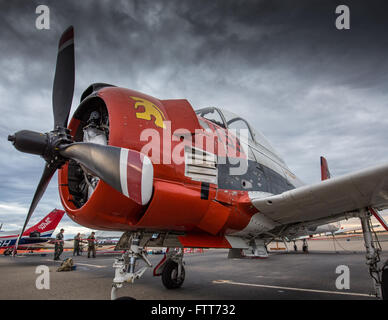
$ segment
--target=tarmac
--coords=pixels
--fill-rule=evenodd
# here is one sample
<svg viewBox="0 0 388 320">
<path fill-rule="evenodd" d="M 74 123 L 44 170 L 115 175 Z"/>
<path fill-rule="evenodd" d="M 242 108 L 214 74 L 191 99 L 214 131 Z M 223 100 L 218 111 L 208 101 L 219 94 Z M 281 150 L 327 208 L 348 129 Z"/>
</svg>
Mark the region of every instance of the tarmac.
<svg viewBox="0 0 388 320">
<path fill-rule="evenodd" d="M 165 289 L 160 278 L 152 276 L 152 269 L 147 270 L 141 279 L 132 284 L 126 284 L 118 292 L 118 296 L 127 296 L 140 300 L 263 300 L 271 299 L 280 300 L 333 300 L 376 299 L 371 296 L 373 286 L 365 261 L 365 250 L 342 250 L 336 253 L 327 243 L 326 250 L 313 250 L 313 241 L 309 241 L 310 250 L 309 254 L 291 251 L 292 245 L 288 245 L 290 252 L 280 249 L 270 253 L 268 258 L 260 259 L 227 259 L 228 250 L 220 249 L 211 249 L 200 252 L 184 254 L 186 277 L 183 287 L 173 290 Z M 65 272 L 55 272 L 61 263 L 53 260 L 52 252 L 42 256 L 38 255 L 10 257 L 0 256 L 0 300 L 12 299 L 21 300 L 37 299 L 70 300 L 109 300 L 114 271 L 112 267 L 115 255 L 99 255 L 95 258 L 88 259 L 85 255 L 74 257 L 68 252 L 64 252 L 60 258 L 73 257 L 76 266 L 75 271 Z M 49 269 L 50 289 L 37 289 L 36 280 L 39 275 L 36 268 L 41 265 L 46 265 Z M 349 289 L 336 289 L 336 281 L 340 274 L 335 272 L 338 266 L 345 266 L 349 268 Z M 159 262 L 163 255 L 148 255 L 154 266 Z M 381 261 L 388 260 L 387 250 L 382 250 Z M 363 243 L 358 239 L 351 245 L 358 245 Z M 351 242 L 343 239 L 345 245 Z M 385 242 L 383 248 L 387 246 Z M 280 244 L 276 247 L 281 248 Z"/>
</svg>

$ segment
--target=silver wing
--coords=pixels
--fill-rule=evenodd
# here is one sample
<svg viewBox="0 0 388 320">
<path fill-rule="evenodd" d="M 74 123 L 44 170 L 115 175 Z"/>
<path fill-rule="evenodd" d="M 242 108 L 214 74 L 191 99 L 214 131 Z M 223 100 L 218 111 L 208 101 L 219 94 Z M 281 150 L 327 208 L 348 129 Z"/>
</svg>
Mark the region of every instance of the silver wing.
<svg viewBox="0 0 388 320">
<path fill-rule="evenodd" d="M 388 163 L 377 166 L 342 176 L 322 181 L 316 184 L 305 186 L 285 192 L 281 194 L 262 198 L 251 198 L 252 204 L 263 214 L 268 218 L 280 224 L 288 224 L 318 221 L 330 221 L 341 220 L 348 212 L 354 212 L 367 207 L 373 207 L 379 209 L 383 209 L 388 207 Z"/>
</svg>

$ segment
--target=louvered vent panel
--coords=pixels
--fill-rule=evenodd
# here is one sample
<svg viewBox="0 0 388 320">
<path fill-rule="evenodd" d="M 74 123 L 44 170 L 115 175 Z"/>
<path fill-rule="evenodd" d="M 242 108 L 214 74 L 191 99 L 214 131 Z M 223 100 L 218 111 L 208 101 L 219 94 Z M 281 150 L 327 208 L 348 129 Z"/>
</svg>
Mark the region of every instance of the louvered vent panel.
<svg viewBox="0 0 388 320">
<path fill-rule="evenodd" d="M 196 181 L 206 182 L 214 184 L 217 184 L 217 158 L 214 154 L 189 146 L 185 146 L 185 175 L 191 178 Z"/>
</svg>

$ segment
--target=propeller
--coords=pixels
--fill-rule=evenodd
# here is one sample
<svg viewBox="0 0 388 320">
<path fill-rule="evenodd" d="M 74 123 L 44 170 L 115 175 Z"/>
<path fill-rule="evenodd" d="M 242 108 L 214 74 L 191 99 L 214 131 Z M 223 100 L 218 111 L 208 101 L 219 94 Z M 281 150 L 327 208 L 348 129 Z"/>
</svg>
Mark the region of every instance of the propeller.
<svg viewBox="0 0 388 320">
<path fill-rule="evenodd" d="M 84 166 L 94 175 L 98 177 L 115 189 L 134 201 L 141 205 L 147 204 L 151 198 L 153 187 L 153 166 L 151 160 L 146 156 L 137 151 L 124 148 L 103 145 L 91 143 L 73 143 L 60 150 L 60 154 L 65 157 L 75 160 Z"/>
<path fill-rule="evenodd" d="M 45 166 L 43 173 L 37 188 L 34 195 L 24 224 L 22 230 L 19 235 L 15 244 L 15 245 L 13 252 L 15 254 L 20 240 L 29 221 L 31 216 L 35 209 L 38 203 L 42 197 L 50 181 L 56 170 L 56 168 L 48 166 Z"/>
<path fill-rule="evenodd" d="M 15 254 L 21 238 L 32 215 L 56 170 L 62 167 L 69 159 L 73 159 L 82 165 L 87 171 L 96 176 L 129 198 L 141 205 L 147 204 L 152 196 L 153 182 L 153 168 L 151 160 L 146 156 L 134 150 L 92 143 L 74 142 L 67 125 L 73 97 L 75 77 L 74 46 L 74 31 L 71 25 L 62 35 L 59 41 L 56 68 L 54 79 L 52 97 L 52 104 L 54 119 L 54 131 L 43 133 L 27 130 L 21 130 L 12 135 L 8 136 L 8 140 L 12 142 L 15 148 L 21 152 L 39 155 L 43 157 L 46 162 L 42 175 L 29 208 L 25 222 L 16 242 L 14 249 Z"/>
<path fill-rule="evenodd" d="M 75 77 L 74 47 L 74 31 L 71 25 L 61 36 L 58 46 L 58 51 L 55 75 L 54 80 L 52 96 L 52 103 L 54 118 L 54 129 L 57 127 L 67 127 L 67 123 L 69 115 L 73 97 Z"/>
</svg>

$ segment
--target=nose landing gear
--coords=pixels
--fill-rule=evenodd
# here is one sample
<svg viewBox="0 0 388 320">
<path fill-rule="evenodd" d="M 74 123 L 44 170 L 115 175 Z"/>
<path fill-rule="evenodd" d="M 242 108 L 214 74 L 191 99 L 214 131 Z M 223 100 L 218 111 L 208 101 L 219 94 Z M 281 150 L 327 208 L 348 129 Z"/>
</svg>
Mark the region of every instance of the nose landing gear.
<svg viewBox="0 0 388 320">
<path fill-rule="evenodd" d="M 113 300 L 134 299 L 130 297 L 117 297 L 117 292 L 119 288 L 122 288 L 125 282 L 133 283 L 135 280 L 140 278 L 149 267 L 153 266 L 147 257 L 147 253 L 144 247 L 152 239 L 152 235 L 147 235 L 147 233 L 137 232 L 125 232 L 120 239 L 116 247 L 117 250 L 125 250 L 123 254 L 120 258 L 115 259 L 113 266 L 115 270 L 115 276 L 112 283 L 111 298 Z M 161 276 L 163 285 L 168 289 L 175 289 L 181 287 L 185 278 L 185 272 L 183 258 L 184 252 L 183 248 L 170 249 L 168 248 L 163 258 L 154 269 L 153 276 Z M 139 259 L 143 260 L 145 262 L 145 266 L 136 271 L 136 264 Z"/>
<path fill-rule="evenodd" d="M 124 252 L 124 254 L 119 258 L 115 259 L 113 266 L 115 270 L 115 277 L 113 281 L 111 293 L 111 300 L 117 300 L 117 290 L 123 286 L 124 282 L 128 282 L 133 283 L 135 279 L 139 279 L 144 273 L 148 267 L 152 267 L 151 263 L 147 258 L 145 250 L 139 246 L 141 238 L 141 234 L 135 233 L 127 240 L 130 244 L 130 248 Z M 136 263 L 138 259 L 141 259 L 148 265 L 135 272 Z"/>
</svg>

